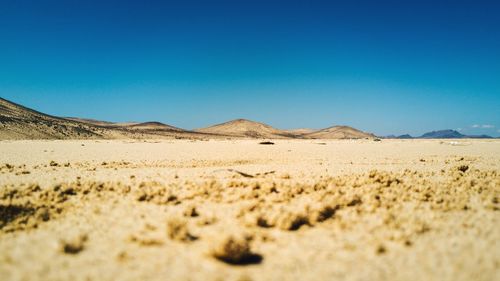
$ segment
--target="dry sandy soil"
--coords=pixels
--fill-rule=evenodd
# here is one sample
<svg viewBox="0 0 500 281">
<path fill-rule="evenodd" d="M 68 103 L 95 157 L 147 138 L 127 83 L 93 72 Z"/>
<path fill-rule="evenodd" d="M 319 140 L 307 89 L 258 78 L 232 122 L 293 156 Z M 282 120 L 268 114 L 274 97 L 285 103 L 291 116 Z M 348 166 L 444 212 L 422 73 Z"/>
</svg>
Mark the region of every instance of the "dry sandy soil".
<svg viewBox="0 0 500 281">
<path fill-rule="evenodd" d="M 260 145 L 258 140 L 210 141 L 168 140 L 154 141 L 88 140 L 80 141 L 0 141 L 0 280 L 496 280 L 500 274 L 500 140 L 384 140 L 380 142 L 369 140 L 276 140 L 274 145 Z"/>
</svg>

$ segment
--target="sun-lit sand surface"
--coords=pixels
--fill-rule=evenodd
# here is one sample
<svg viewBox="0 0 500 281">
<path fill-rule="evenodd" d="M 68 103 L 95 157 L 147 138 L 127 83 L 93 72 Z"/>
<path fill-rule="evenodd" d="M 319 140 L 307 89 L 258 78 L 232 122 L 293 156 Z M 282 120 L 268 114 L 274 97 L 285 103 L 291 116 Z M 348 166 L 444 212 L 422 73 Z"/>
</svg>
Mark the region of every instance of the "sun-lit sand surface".
<svg viewBox="0 0 500 281">
<path fill-rule="evenodd" d="M 500 140 L 381 140 L 275 140 L 275 145 L 260 145 L 258 140 L 168 141 L 89 140 L 85 141 L 1 141 L 0 147 L 0 280 L 497 280 L 500 273 Z"/>
</svg>

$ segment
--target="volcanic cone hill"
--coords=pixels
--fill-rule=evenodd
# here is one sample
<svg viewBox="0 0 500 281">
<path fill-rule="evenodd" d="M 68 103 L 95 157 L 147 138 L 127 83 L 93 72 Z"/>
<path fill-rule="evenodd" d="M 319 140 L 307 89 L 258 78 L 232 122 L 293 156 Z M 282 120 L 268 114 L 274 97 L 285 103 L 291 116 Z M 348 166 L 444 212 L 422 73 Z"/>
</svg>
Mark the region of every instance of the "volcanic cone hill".
<svg viewBox="0 0 500 281">
<path fill-rule="evenodd" d="M 373 138 L 376 136 L 372 134 L 364 132 L 348 126 L 335 126 L 324 129 L 318 131 L 302 135 L 306 138 L 323 139 L 350 139 Z"/>
<path fill-rule="evenodd" d="M 291 138 L 296 137 L 296 135 L 286 131 L 277 129 L 265 124 L 245 119 L 238 119 L 219 124 L 205 128 L 194 130 L 197 132 L 201 132 L 210 134 L 219 135 L 238 137 L 263 138 L 272 138 L 276 139 L 283 138 Z"/>
</svg>

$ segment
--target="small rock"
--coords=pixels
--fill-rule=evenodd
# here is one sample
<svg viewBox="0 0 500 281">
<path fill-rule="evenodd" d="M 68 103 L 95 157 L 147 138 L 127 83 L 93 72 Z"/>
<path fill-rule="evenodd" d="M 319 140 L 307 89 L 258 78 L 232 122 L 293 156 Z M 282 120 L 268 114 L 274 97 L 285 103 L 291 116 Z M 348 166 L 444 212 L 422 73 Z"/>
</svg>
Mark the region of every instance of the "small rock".
<svg viewBox="0 0 500 281">
<path fill-rule="evenodd" d="M 198 217 L 199 215 L 199 214 L 195 206 L 190 206 L 185 210 L 184 215 L 188 217 Z"/>
<path fill-rule="evenodd" d="M 62 249 L 64 253 L 69 254 L 77 254 L 83 250 L 85 246 L 85 244 L 88 239 L 87 235 L 80 235 L 76 237 L 66 241 L 62 241 Z"/>
<path fill-rule="evenodd" d="M 461 165 L 457 167 L 458 170 L 465 173 L 469 168 L 467 165 Z"/>
<path fill-rule="evenodd" d="M 387 250 L 386 249 L 384 246 L 385 245 L 379 245 L 377 248 L 376 253 L 380 255 L 386 253 Z"/>
<path fill-rule="evenodd" d="M 234 265 L 242 265 L 257 264 L 261 262 L 263 258 L 261 255 L 253 253 L 251 250 L 251 244 L 250 246 L 251 237 L 239 236 L 230 235 L 222 239 L 217 243 L 216 242 L 211 254 L 217 259 L 226 263 Z"/>
<path fill-rule="evenodd" d="M 46 221 L 50 220 L 50 213 L 48 208 L 40 208 L 37 212 L 37 214 L 38 218 L 42 220 L 42 221 Z"/>
</svg>

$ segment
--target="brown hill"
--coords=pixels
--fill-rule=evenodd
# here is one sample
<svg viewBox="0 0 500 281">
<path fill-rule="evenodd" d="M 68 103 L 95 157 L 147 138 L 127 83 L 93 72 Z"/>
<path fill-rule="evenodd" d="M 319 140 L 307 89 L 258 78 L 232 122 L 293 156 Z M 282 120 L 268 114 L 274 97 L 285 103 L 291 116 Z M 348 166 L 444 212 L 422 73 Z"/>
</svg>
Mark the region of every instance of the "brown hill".
<svg viewBox="0 0 500 281">
<path fill-rule="evenodd" d="M 0 98 L 0 140 L 5 139 L 106 139 L 129 138 L 210 138 L 230 137 L 263 138 L 275 139 L 286 138 L 340 139 L 348 139 L 371 138 L 376 137 L 372 134 L 363 132 L 348 126 L 336 126 L 316 131 L 309 129 L 281 130 L 265 124 L 244 119 L 239 119 L 192 131 L 188 131 L 172 126 L 158 122 L 152 122 L 138 123 L 134 122 L 122 123 L 117 123 L 81 118 L 64 118 L 48 115 Z"/>
<path fill-rule="evenodd" d="M 286 131 L 277 129 L 265 124 L 257 122 L 244 119 L 237 119 L 231 121 L 219 124 L 205 128 L 194 130 L 197 132 L 234 137 L 266 138 L 290 138 L 295 137 L 295 135 Z"/>
<path fill-rule="evenodd" d="M 353 139 L 370 138 L 374 138 L 375 135 L 358 130 L 348 126 L 335 126 L 302 135 L 306 138 L 323 139 Z"/>
<path fill-rule="evenodd" d="M 305 128 L 288 130 L 280 130 L 265 124 L 244 119 L 235 120 L 196 130 L 194 131 L 210 134 L 234 137 L 268 138 L 274 139 L 279 138 L 290 138 L 313 139 L 350 139 L 373 138 L 376 136 L 372 134 L 364 132 L 348 126 L 335 126 L 324 129 L 318 130 L 309 129 Z"/>
<path fill-rule="evenodd" d="M 0 98 L 0 139 L 57 139 L 80 138 L 102 138 L 104 132 L 97 127 L 82 123 L 52 116 L 39 112 Z"/>
<path fill-rule="evenodd" d="M 158 122 L 134 123 L 115 123 L 90 119 L 74 118 L 64 118 L 48 115 L 9 101 L 4 99 L 0 98 L 0 140 L 11 139 L 105 139 L 128 138 L 205 138 L 203 134 L 187 131 Z"/>
<path fill-rule="evenodd" d="M 169 125 L 159 122 L 154 121 L 139 123 L 141 122 L 111 122 L 92 119 L 81 118 L 71 117 L 64 117 L 64 119 L 95 125 L 108 128 L 124 128 L 132 130 L 142 130 L 157 131 L 161 130 L 170 131 L 176 131 L 181 132 L 186 130 Z"/>
<path fill-rule="evenodd" d="M 138 122 L 114 122 L 102 121 L 93 119 L 89 119 L 72 117 L 65 117 L 64 119 L 95 125 L 103 127 L 112 128 L 125 128 L 131 130 L 137 130 L 160 131 L 174 131 L 181 132 L 186 130 L 176 127 L 159 122 L 153 121 L 140 123 Z"/>
</svg>

